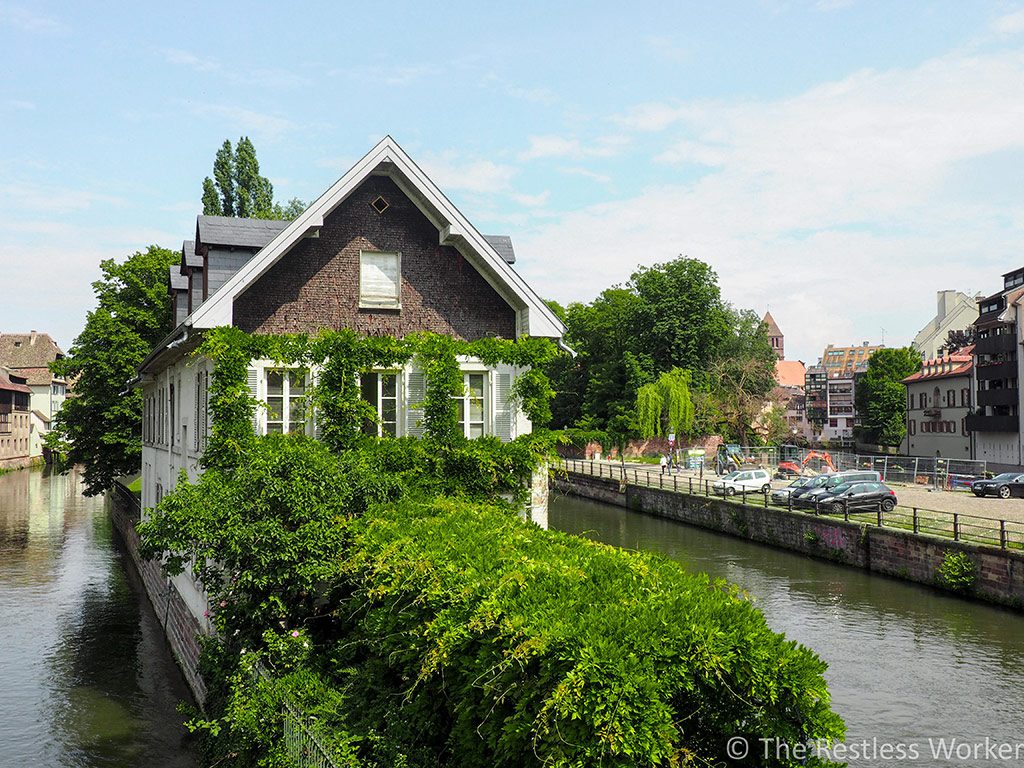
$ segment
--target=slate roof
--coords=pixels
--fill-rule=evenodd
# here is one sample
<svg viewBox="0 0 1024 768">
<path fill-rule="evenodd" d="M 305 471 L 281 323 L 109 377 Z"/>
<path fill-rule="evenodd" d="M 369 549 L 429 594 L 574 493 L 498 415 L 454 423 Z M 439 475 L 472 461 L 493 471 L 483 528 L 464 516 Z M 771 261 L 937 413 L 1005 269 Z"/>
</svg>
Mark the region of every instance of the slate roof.
<svg viewBox="0 0 1024 768">
<path fill-rule="evenodd" d="M 0 365 L 13 369 L 34 368 L 47 368 L 49 364 L 60 357 L 64 357 L 64 353 L 50 336 L 45 333 L 6 333 L 0 335 Z"/>
<path fill-rule="evenodd" d="M 217 216 L 199 215 L 197 222 L 197 235 L 195 243 L 197 250 L 215 246 L 261 249 L 292 222 L 286 221 Z"/>
<path fill-rule="evenodd" d="M 485 239 L 505 262 L 509 264 L 514 264 L 516 259 L 512 242 L 510 237 L 505 235 L 482 235 Z"/>
<path fill-rule="evenodd" d="M 185 274 L 186 267 L 203 269 L 203 257 L 196 253 L 195 240 L 183 240 L 181 267 L 182 274 Z"/>
<path fill-rule="evenodd" d="M 169 269 L 169 282 L 171 291 L 187 291 L 189 287 L 189 280 L 187 276 L 182 274 L 179 268 L 172 266 Z"/>
</svg>

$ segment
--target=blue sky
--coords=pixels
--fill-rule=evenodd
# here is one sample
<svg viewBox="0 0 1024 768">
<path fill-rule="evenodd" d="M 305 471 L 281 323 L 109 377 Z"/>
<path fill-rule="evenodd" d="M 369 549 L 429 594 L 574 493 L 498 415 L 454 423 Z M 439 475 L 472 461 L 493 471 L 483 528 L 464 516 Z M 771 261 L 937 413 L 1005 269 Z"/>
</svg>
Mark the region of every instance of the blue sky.
<svg viewBox="0 0 1024 768">
<path fill-rule="evenodd" d="M 20 4 L 0 0 L 0 266 L 5 277 L 0 330 L 49 330 L 66 348 L 82 326 L 101 258 L 120 258 L 153 242 L 175 248 L 193 233 L 203 179 L 222 140 L 248 134 L 279 199 L 314 199 L 386 133 L 394 136 L 482 231 L 512 235 L 522 273 L 545 298 L 589 301 L 603 288 L 627 280 L 634 268 L 688 254 L 716 268 L 725 297 L 737 306 L 772 311 L 786 335 L 787 356 L 813 362 L 826 343 L 907 342 L 935 313 L 935 291 L 948 288 L 989 293 L 1000 288 L 999 275 L 1024 263 L 1024 6 L 1001 2 L 870 3 L 838 0 L 730 3 L 458 3 L 188 4 Z"/>
</svg>

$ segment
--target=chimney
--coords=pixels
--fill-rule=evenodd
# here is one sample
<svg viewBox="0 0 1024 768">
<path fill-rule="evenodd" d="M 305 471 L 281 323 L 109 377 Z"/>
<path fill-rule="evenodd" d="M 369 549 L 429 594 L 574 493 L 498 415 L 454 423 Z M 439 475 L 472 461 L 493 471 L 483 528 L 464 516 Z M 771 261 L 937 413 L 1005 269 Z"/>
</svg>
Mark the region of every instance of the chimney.
<svg viewBox="0 0 1024 768">
<path fill-rule="evenodd" d="M 33 330 L 30 331 L 31 336 L 30 339 L 30 345 L 34 345 L 36 342 L 37 335 L 37 331 L 33 329 Z"/>
</svg>

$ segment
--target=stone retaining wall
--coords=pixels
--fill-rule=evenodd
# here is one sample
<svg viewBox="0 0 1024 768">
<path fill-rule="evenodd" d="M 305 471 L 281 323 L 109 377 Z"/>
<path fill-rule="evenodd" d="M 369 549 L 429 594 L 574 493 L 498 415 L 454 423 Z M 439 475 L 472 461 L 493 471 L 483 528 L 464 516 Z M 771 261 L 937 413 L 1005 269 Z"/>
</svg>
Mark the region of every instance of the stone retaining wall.
<svg viewBox="0 0 1024 768">
<path fill-rule="evenodd" d="M 569 472 L 568 477 L 556 477 L 552 481 L 555 490 L 724 533 L 893 577 L 942 588 L 937 579 L 939 569 L 948 552 L 963 552 L 975 563 L 977 576 L 970 596 L 1024 610 L 1024 553 L 968 543 L 895 529 L 882 528 L 781 509 L 739 504 L 717 498 L 631 485 L 622 492 L 619 481 Z"/>
<path fill-rule="evenodd" d="M 173 654 L 197 702 L 202 706 L 206 695 L 206 686 L 199 672 L 199 665 L 201 626 L 188 609 L 184 601 L 156 562 L 142 559 L 139 553 L 139 537 L 135 527 L 139 519 L 138 506 L 122 492 L 115 489 L 108 493 L 108 508 L 115 528 L 121 537 L 144 586 L 149 600 L 159 620 L 162 624 Z"/>
</svg>

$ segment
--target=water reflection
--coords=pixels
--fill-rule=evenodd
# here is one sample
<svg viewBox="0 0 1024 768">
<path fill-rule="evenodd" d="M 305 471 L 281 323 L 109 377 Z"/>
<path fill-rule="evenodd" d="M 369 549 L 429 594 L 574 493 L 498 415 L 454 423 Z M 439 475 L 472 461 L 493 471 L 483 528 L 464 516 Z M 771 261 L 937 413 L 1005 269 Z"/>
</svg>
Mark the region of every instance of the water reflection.
<svg viewBox="0 0 1024 768">
<path fill-rule="evenodd" d="M 747 590 L 775 629 L 815 650 L 830 665 L 827 675 L 835 709 L 847 720 L 848 742 L 870 739 L 923 743 L 927 758 L 922 766 L 991 766 L 992 760 L 933 759 L 926 739 L 946 737 L 1024 741 L 1020 725 L 1024 718 L 1024 688 L 1018 684 L 1024 663 L 1024 618 L 1019 614 L 954 598 L 934 590 L 811 559 L 615 507 L 568 497 L 551 497 L 550 527 L 631 549 L 653 550 L 685 564 L 688 568 L 725 578 Z M 851 766 L 882 765 L 882 761 L 852 761 Z"/>
<path fill-rule="evenodd" d="M 0 764 L 46 766 L 136 766 L 147 762 L 162 766 L 188 766 L 194 764 L 176 706 L 189 695 L 165 646 L 159 626 L 132 571 L 125 569 L 101 498 L 84 498 L 78 476 L 22 471 L 0 477 L 0 666 L 5 670 L 6 684 L 0 687 Z"/>
</svg>

